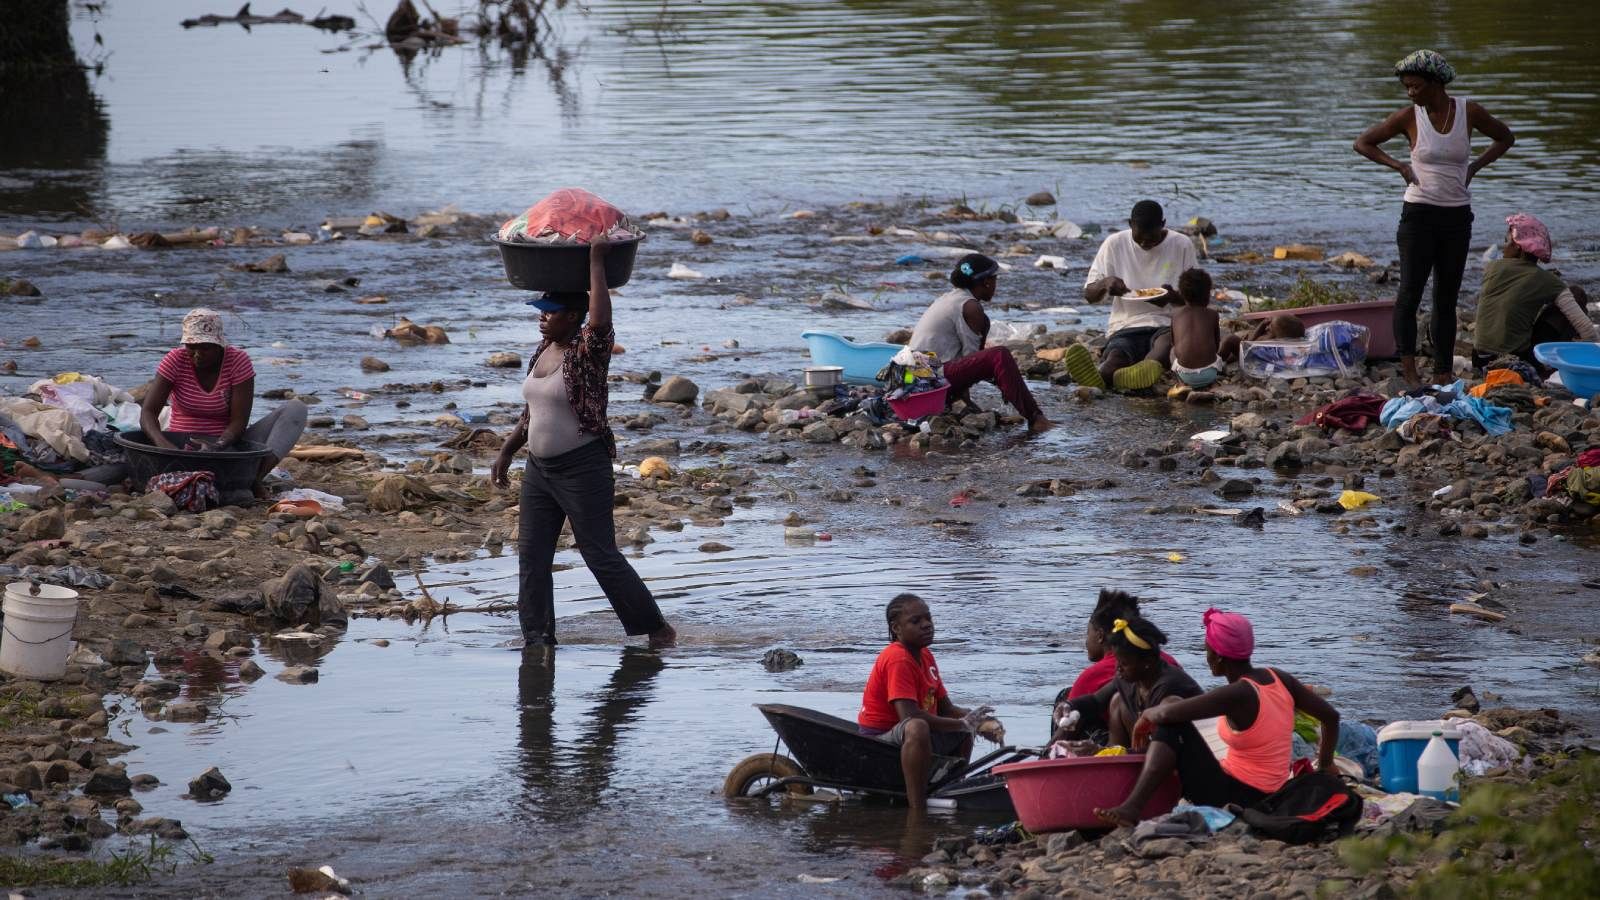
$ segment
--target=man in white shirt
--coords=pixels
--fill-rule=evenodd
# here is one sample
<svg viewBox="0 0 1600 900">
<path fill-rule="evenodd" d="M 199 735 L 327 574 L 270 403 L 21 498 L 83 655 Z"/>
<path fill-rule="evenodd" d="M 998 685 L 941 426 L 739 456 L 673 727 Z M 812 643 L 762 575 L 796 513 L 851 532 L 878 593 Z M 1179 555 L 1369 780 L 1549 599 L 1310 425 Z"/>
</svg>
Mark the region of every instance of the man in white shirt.
<svg viewBox="0 0 1600 900">
<path fill-rule="evenodd" d="M 1108 340 L 1096 372 L 1079 364 L 1073 377 L 1093 383 L 1097 374 L 1102 388 L 1108 382 L 1123 390 L 1142 389 L 1154 385 L 1168 365 L 1172 344 L 1169 306 L 1181 303 L 1173 286 L 1182 272 L 1197 265 L 1197 254 L 1189 236 L 1167 229 L 1161 205 L 1151 200 L 1141 200 L 1132 208 L 1128 230 L 1113 233 L 1104 240 L 1091 265 L 1084 288 L 1084 299 L 1097 304 L 1110 295 L 1112 303 L 1107 329 Z M 1124 295 L 1153 288 L 1165 289 L 1165 295 L 1148 299 L 1134 299 Z"/>
</svg>

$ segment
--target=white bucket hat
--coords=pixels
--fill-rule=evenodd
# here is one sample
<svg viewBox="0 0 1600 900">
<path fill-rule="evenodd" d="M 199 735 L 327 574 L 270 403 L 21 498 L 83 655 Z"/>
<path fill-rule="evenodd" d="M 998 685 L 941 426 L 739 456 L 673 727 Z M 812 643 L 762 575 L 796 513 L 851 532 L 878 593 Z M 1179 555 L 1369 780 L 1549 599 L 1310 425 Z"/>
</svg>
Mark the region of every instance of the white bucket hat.
<svg viewBox="0 0 1600 900">
<path fill-rule="evenodd" d="M 222 347 L 226 346 L 221 315 L 215 311 L 203 308 L 197 308 L 188 313 L 183 320 L 181 344 L 214 344 Z"/>
</svg>

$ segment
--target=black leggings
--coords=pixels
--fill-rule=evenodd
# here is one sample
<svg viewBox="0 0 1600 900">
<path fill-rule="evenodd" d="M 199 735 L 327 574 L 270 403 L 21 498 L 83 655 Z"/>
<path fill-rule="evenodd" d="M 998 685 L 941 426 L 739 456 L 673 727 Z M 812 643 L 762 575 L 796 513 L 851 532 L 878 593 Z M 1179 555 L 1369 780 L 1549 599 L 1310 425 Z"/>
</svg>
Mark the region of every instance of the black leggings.
<svg viewBox="0 0 1600 900">
<path fill-rule="evenodd" d="M 1473 214 L 1470 207 L 1444 207 L 1405 202 L 1397 231 L 1400 271 L 1400 281 L 1394 315 L 1394 330 L 1399 354 L 1404 358 L 1417 354 L 1417 315 L 1430 273 L 1434 283 L 1431 333 L 1435 373 L 1452 372 L 1457 327 L 1456 306 L 1470 245 Z"/>
<path fill-rule="evenodd" d="M 1222 769 L 1221 765 L 1203 737 L 1192 723 L 1158 726 L 1151 737 L 1152 741 L 1166 744 L 1175 752 L 1177 759 L 1176 767 L 1181 783 L 1183 797 L 1192 804 L 1219 807 L 1232 803 L 1245 807 L 1253 806 L 1265 797 L 1266 793 L 1235 778 Z"/>
</svg>

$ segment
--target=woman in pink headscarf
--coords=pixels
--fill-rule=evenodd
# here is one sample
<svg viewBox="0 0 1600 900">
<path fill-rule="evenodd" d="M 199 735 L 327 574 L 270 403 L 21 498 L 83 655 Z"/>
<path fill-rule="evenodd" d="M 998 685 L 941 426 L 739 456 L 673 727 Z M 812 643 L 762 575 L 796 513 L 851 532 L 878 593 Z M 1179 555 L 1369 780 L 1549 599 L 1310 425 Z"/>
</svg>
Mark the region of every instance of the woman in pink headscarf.
<svg viewBox="0 0 1600 900">
<path fill-rule="evenodd" d="M 1586 310 L 1588 297 L 1580 287 L 1564 282 L 1559 276 L 1539 265 L 1551 260 L 1553 242 L 1545 225 L 1531 214 L 1519 213 L 1507 217 L 1508 230 L 1501 258 L 1487 263 L 1479 297 L 1474 339 L 1474 365 L 1483 366 L 1499 356 L 1514 355 L 1535 366 L 1532 349 L 1540 343 L 1555 341 L 1600 341 L 1600 335 Z"/>
<path fill-rule="evenodd" d="M 1176 771 L 1186 800 L 1194 804 L 1220 807 L 1232 803 L 1250 807 L 1283 786 L 1290 776 L 1295 710 L 1303 710 L 1321 722 L 1318 770 L 1332 772 L 1339 727 L 1339 712 L 1288 673 L 1251 664 L 1254 643 L 1252 623 L 1242 615 L 1209 608 L 1203 616 L 1207 662 L 1213 674 L 1224 677 L 1229 684 L 1195 697 L 1145 708 L 1135 724 L 1132 738 L 1135 750 L 1146 749 L 1144 768 L 1128 797 L 1122 805 L 1095 813 L 1112 825 L 1135 825 L 1148 798 Z M 1193 723 L 1218 716 L 1218 733 L 1230 752 L 1219 762 Z"/>
</svg>

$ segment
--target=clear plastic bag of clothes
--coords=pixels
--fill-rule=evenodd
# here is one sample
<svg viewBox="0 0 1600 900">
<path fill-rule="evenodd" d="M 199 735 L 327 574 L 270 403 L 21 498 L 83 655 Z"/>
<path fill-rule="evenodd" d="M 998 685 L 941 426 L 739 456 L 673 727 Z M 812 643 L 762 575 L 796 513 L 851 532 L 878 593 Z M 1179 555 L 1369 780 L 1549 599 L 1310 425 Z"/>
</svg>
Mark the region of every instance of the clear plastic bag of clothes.
<svg viewBox="0 0 1600 900">
<path fill-rule="evenodd" d="M 1365 362 L 1370 332 L 1366 327 L 1343 321 L 1332 321 L 1312 326 L 1302 340 L 1274 340 L 1246 341 L 1241 345 L 1240 367 L 1247 376 L 1260 379 L 1313 377 L 1333 375 L 1346 376 L 1359 372 Z"/>
</svg>

